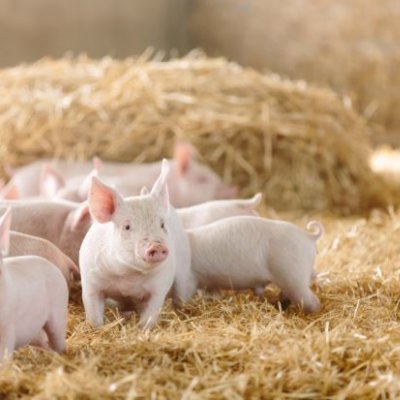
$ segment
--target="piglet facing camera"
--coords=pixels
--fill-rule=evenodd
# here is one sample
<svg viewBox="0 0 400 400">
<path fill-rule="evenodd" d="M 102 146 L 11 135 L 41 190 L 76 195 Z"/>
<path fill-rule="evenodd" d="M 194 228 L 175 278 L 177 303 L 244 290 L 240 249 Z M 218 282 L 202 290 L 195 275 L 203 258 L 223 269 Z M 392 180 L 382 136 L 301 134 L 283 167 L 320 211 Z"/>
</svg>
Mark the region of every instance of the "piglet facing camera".
<svg viewBox="0 0 400 400">
<path fill-rule="evenodd" d="M 301 307 L 307 313 L 312 313 L 318 311 L 320 307 L 320 302 L 309 287 L 314 274 L 313 266 L 316 254 L 316 242 L 321 236 L 323 232 L 322 224 L 312 221 L 308 226 L 314 232 L 307 232 L 288 222 L 271 220 L 254 217 L 239 216 L 225 219 L 188 231 L 192 254 L 192 267 L 200 288 L 211 290 L 222 289 L 257 289 L 262 288 L 271 283 L 276 284 L 281 290 L 282 297 Z"/>
<path fill-rule="evenodd" d="M 93 177 L 89 198 L 89 206 L 94 222 L 83 242 L 80 252 L 80 260 L 83 300 L 87 319 L 95 326 L 103 325 L 104 304 L 106 297 L 117 301 L 123 310 L 127 304 L 133 304 L 140 314 L 140 328 L 151 328 L 155 324 L 164 301 L 172 288 L 175 303 L 187 301 L 196 290 L 190 267 L 190 249 L 187 236 L 174 209 L 170 205 L 166 181 L 169 171 L 169 163 L 165 160 L 162 164 L 161 172 L 150 193 L 135 197 L 124 198 L 115 190 Z"/>
<path fill-rule="evenodd" d="M 0 360 L 2 361 L 6 358 L 12 358 L 13 351 L 29 343 L 43 343 L 43 336 L 47 336 L 50 347 L 57 352 L 64 352 L 66 348 L 65 337 L 67 318 L 68 296 L 68 289 L 66 281 L 59 269 L 43 258 L 35 256 L 23 256 L 4 259 L 0 256 Z M 0 220 L 0 246 L 3 254 L 7 254 L 9 247 L 9 231 L 11 223 L 11 211 L 7 210 Z"/>
</svg>

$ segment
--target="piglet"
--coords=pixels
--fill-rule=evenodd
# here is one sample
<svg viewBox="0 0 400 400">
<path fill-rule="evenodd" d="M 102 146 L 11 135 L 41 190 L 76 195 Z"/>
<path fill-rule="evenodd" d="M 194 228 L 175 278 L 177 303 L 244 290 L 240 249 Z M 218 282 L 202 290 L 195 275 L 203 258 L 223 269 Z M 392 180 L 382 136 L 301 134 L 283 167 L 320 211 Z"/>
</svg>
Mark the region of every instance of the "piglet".
<svg viewBox="0 0 400 400">
<path fill-rule="evenodd" d="M 176 207 L 185 207 L 211 200 L 233 198 L 237 193 L 237 188 L 226 185 L 218 175 L 207 166 L 194 159 L 192 146 L 185 142 L 180 141 L 175 144 L 174 156 L 171 162 L 171 172 L 168 177 L 168 184 L 171 204 Z M 103 182 L 114 187 L 124 196 L 134 196 L 138 195 L 143 185 L 151 185 L 157 178 L 161 165 L 161 161 L 150 163 L 117 163 L 100 161 L 97 157 L 94 161 L 94 169 Z M 87 174 L 91 174 L 83 165 L 81 173 L 64 179 L 64 171 L 58 171 L 48 163 L 39 180 L 40 193 L 45 194 L 49 197 L 56 197 L 80 202 L 86 200 L 89 187 Z M 22 181 L 20 175 L 16 174 L 12 181 L 19 177 L 18 182 Z"/>
<path fill-rule="evenodd" d="M 7 208 L 11 207 L 13 211 L 13 216 L 11 229 L 18 232 L 40 237 L 49 241 L 55 245 L 76 263 L 78 262 L 79 249 L 83 239 L 87 232 L 91 223 L 89 212 L 87 204 L 78 204 L 73 202 L 41 200 L 33 201 L 24 200 L 16 201 L 6 201 L 4 200 L 0 202 L 0 215 L 4 213 Z"/>
<path fill-rule="evenodd" d="M 67 321 L 68 291 L 67 283 L 59 269 L 43 258 L 35 256 L 12 257 L 4 259 L 0 255 L 0 362 L 6 357 L 11 358 L 14 351 L 20 347 L 33 342 L 41 343 L 43 330 L 47 336 L 50 347 L 57 352 L 64 352 L 66 348 L 65 338 Z M 0 248 L 3 254 L 7 254 L 9 247 L 9 231 L 11 223 L 11 212 L 9 209 L 0 219 Z"/>
<path fill-rule="evenodd" d="M 250 199 L 217 200 L 204 203 L 190 207 L 177 209 L 177 212 L 185 229 L 195 228 L 222 219 L 234 216 L 245 215 L 249 215 L 258 216 L 258 212 L 254 210 L 261 201 L 262 197 L 262 193 L 258 193 Z"/>
<path fill-rule="evenodd" d="M 37 197 L 41 195 L 41 191 L 43 179 L 47 177 L 46 170 L 51 170 L 52 172 L 50 179 L 57 179 L 56 185 L 62 185 L 65 180 L 78 176 L 88 174 L 93 168 L 93 164 L 97 161 L 71 161 L 44 159 L 38 160 L 14 170 L 8 166 L 8 171 L 11 176 L 11 179 L 4 190 L 0 192 L 0 197 L 9 199 L 14 198 L 20 198 Z M 14 197 L 9 196 L 10 191 Z"/>
<path fill-rule="evenodd" d="M 10 234 L 10 246 L 8 255 L 11 257 L 27 255 L 33 255 L 45 258 L 58 268 L 64 276 L 67 282 L 70 287 L 75 277 L 79 276 L 80 272 L 76 264 L 56 246 L 49 241 L 38 237 L 17 232 L 11 231 Z"/>
<path fill-rule="evenodd" d="M 281 289 L 282 299 L 288 300 L 303 308 L 306 313 L 316 312 L 320 306 L 320 302 L 310 289 L 310 283 L 314 275 L 313 266 L 316 253 L 316 242 L 321 236 L 323 232 L 323 226 L 314 220 L 308 224 L 308 229 L 314 228 L 315 232 L 307 232 L 288 222 L 271 220 L 255 217 L 240 216 L 225 219 L 188 231 L 192 254 L 192 268 L 197 279 L 199 288 L 210 290 L 223 289 L 251 289 L 263 287 L 271 283 L 275 284 Z"/>
<path fill-rule="evenodd" d="M 175 211 L 169 202 L 168 188 L 166 182 L 169 170 L 168 162 L 164 160 L 162 166 L 161 173 L 149 194 L 135 197 L 123 198 L 118 192 L 94 177 L 89 197 L 89 208 L 94 222 L 83 241 L 80 251 L 80 261 L 83 301 L 87 319 L 96 327 L 103 324 L 104 305 L 105 299 L 109 298 L 118 302 L 123 310 L 136 308 L 140 315 L 139 327 L 144 328 L 152 328 L 156 322 L 161 308 L 172 287 L 174 300 L 177 305 L 190 299 L 196 288 L 190 265 L 190 249 L 187 236 Z"/>
</svg>

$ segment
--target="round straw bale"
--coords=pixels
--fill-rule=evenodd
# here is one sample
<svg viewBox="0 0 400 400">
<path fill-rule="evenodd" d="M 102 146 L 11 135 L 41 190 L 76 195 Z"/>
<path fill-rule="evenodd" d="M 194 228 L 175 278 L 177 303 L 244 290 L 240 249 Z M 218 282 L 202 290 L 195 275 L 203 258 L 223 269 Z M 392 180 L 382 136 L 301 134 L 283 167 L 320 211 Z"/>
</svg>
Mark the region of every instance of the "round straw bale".
<svg viewBox="0 0 400 400">
<path fill-rule="evenodd" d="M 313 88 L 302 82 L 292 82 L 271 74 L 266 75 L 221 59 L 209 59 L 195 52 L 184 58 L 165 62 L 154 59 L 149 60 L 147 55 L 121 61 L 106 58 L 96 61 L 84 57 L 55 60 L 44 59 L 34 64 L 7 69 L 0 72 L 0 157 L 4 164 L 18 165 L 40 157 L 87 158 L 97 155 L 108 160 L 131 161 L 152 161 L 171 154 L 174 137 L 184 138 L 196 146 L 199 158 L 215 169 L 228 183 L 233 182 L 242 189 L 241 195 L 250 195 L 260 190 L 264 192 L 267 203 L 278 209 L 335 209 L 347 212 L 357 212 L 376 206 L 386 206 L 391 200 L 391 189 L 370 170 L 368 159 L 370 154 L 369 129 L 365 121 L 332 91 Z"/>
<path fill-rule="evenodd" d="M 397 133 L 400 127 L 400 115 L 398 111 L 400 104 L 400 76 L 399 72 L 400 58 L 400 2 L 396 0 L 324 0 L 318 1 L 296 0 L 283 1 L 277 0 L 250 0 L 245 3 L 239 0 L 203 0 L 194 2 L 189 25 L 194 45 L 203 47 L 209 54 L 223 54 L 243 64 L 259 68 L 267 68 L 295 79 L 302 79 L 332 87 L 337 91 L 352 92 L 358 109 L 365 116 L 385 125 L 389 132 L 385 140 L 400 143 Z M 384 137 L 375 136 L 376 140 L 382 141 Z"/>
</svg>

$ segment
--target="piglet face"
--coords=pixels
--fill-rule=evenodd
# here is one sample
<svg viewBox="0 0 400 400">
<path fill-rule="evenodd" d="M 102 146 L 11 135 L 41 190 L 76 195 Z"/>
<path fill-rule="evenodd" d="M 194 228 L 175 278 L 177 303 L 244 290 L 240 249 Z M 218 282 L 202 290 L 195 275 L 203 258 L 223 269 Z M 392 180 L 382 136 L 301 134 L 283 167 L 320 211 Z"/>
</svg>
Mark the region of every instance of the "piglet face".
<svg viewBox="0 0 400 400">
<path fill-rule="evenodd" d="M 212 200 L 221 199 L 230 199 L 237 197 L 237 188 L 226 185 L 218 175 L 211 169 L 205 165 L 201 164 L 193 159 L 190 145 L 186 143 L 178 143 L 175 148 L 174 161 L 174 172 L 169 178 L 168 182 L 171 188 L 171 202 L 177 207 L 186 207 Z"/>
<path fill-rule="evenodd" d="M 112 240 L 113 246 L 120 262 L 144 273 L 158 267 L 162 262 L 166 260 L 169 254 L 168 217 L 155 199 L 150 195 L 136 197 L 125 200 L 116 214 L 113 220 L 113 231 Z"/>
<path fill-rule="evenodd" d="M 123 199 L 119 193 L 96 178 L 93 179 L 89 197 L 89 206 L 93 219 L 99 223 L 110 223 L 110 229 L 111 233 L 109 239 L 112 244 L 112 249 L 118 264 L 141 272 L 146 273 L 157 267 L 168 258 L 169 250 L 168 224 L 170 211 L 168 190 L 166 180 L 169 169 L 168 162 L 164 159 L 161 173 L 149 194 Z"/>
</svg>

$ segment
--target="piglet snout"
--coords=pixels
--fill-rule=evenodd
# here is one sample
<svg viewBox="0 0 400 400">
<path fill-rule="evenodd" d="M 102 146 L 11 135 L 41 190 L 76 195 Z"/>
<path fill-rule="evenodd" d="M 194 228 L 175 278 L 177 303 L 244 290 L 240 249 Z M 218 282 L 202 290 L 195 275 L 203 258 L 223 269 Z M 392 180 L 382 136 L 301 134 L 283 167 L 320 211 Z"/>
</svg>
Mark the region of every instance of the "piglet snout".
<svg viewBox="0 0 400 400">
<path fill-rule="evenodd" d="M 167 257 L 169 253 L 168 248 L 162 244 L 158 243 L 154 243 L 149 246 L 146 250 L 144 256 L 145 261 L 149 263 L 158 263 L 164 261 Z"/>
</svg>

